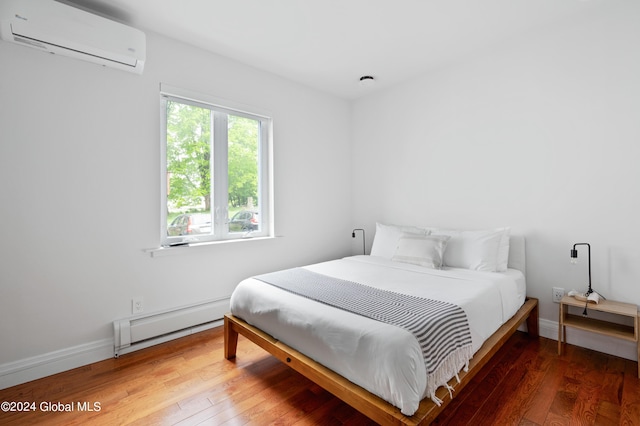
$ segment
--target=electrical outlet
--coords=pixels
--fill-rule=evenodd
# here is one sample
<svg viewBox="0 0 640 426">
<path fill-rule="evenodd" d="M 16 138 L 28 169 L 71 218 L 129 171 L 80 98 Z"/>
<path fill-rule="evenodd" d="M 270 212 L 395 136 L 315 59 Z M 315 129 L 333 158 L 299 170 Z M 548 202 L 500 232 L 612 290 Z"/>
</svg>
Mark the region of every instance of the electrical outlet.
<svg viewBox="0 0 640 426">
<path fill-rule="evenodd" d="M 559 303 L 564 295 L 564 288 L 562 288 L 554 287 L 552 290 L 552 298 L 553 302 Z"/>
<path fill-rule="evenodd" d="M 143 301 L 142 297 L 132 298 L 132 314 L 136 314 L 144 312 L 144 308 Z"/>
</svg>

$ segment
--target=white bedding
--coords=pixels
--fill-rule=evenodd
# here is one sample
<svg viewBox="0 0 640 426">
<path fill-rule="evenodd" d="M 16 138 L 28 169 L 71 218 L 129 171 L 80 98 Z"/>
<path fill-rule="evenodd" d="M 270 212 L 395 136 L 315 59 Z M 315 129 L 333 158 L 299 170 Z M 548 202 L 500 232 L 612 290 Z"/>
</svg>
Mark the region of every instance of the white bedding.
<svg viewBox="0 0 640 426">
<path fill-rule="evenodd" d="M 238 285 L 231 298 L 231 313 L 264 331 L 401 409 L 402 414 L 412 415 L 425 395 L 426 385 L 426 374 L 421 348 L 413 335 L 408 331 L 298 296 L 250 277 Z M 525 298 L 525 280 L 522 272 L 512 269 L 499 273 L 473 271 L 455 268 L 438 270 L 396 262 L 374 256 L 356 256 L 307 266 L 310 271 L 379 288 L 452 303 L 461 307 L 469 319 L 474 351 L 521 307 Z"/>
</svg>

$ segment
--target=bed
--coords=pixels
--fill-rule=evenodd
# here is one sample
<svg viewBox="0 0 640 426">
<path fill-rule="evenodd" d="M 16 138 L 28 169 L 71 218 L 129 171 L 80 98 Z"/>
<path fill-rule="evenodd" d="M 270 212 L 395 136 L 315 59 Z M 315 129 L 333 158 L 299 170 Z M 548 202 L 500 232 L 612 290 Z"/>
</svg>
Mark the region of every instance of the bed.
<svg viewBox="0 0 640 426">
<path fill-rule="evenodd" d="M 231 297 L 231 313 L 225 316 L 225 358 L 235 358 L 238 334 L 243 335 L 298 371 L 380 424 L 429 424 L 525 320 L 530 334 L 537 335 L 537 300 L 526 297 L 524 250 L 524 238 L 510 235 L 508 228 L 479 231 L 462 231 L 377 224 L 371 255 L 350 257 L 249 278 L 239 284 Z M 388 293 L 406 299 L 391 304 L 414 300 L 421 306 L 427 301 L 456 310 L 466 317 L 464 333 L 456 328 L 455 334 L 463 336 L 450 354 L 439 348 L 433 349 L 440 358 L 428 352 L 414 330 L 381 321 L 376 315 L 364 314 L 351 307 L 367 297 L 355 292 L 356 299 L 337 302 L 304 292 L 320 288 L 320 294 L 345 287 L 344 295 L 352 291 L 347 286 L 364 286 L 371 293 L 372 304 Z M 437 368 L 430 366 L 428 359 L 439 359 Z M 444 317 L 453 318 L 448 312 Z"/>
</svg>

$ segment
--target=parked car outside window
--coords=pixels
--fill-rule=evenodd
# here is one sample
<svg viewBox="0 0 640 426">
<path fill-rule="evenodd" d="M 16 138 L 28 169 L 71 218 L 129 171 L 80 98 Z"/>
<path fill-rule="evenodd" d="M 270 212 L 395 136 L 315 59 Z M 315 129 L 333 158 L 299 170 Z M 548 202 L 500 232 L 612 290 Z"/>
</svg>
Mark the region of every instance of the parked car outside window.
<svg viewBox="0 0 640 426">
<path fill-rule="evenodd" d="M 233 216 L 229 222 L 229 232 L 247 232 L 254 231 L 259 229 L 259 225 L 258 212 L 256 211 L 243 210 L 238 212 Z"/>
<path fill-rule="evenodd" d="M 167 235 L 170 236 L 195 235 L 200 234 L 207 234 L 211 233 L 211 218 L 210 214 L 182 214 L 176 217 L 171 223 L 167 229 Z"/>
</svg>

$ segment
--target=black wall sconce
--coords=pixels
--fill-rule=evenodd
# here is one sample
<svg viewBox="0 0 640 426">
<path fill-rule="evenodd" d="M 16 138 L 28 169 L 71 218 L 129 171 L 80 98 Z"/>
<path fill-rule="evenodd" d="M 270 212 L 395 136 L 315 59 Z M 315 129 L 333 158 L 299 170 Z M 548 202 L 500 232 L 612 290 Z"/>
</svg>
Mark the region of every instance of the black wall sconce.
<svg viewBox="0 0 640 426">
<path fill-rule="evenodd" d="M 587 311 L 589 299 L 589 296 L 593 294 L 596 299 L 594 300 L 605 299 L 606 298 L 592 289 L 591 266 L 590 243 L 576 243 L 570 251 L 571 261 L 572 264 L 576 264 L 577 262 L 578 253 L 577 246 L 586 245 L 588 249 L 588 279 L 589 277 L 588 285 L 588 289 L 586 293 L 584 293 L 585 301 L 585 307 L 583 313 L 584 316 L 587 316 Z"/>
<path fill-rule="evenodd" d="M 589 284 L 588 289 L 584 296 L 589 296 L 593 292 L 592 288 L 591 275 L 591 264 L 590 247 L 590 243 L 576 243 L 571 250 L 571 263 L 576 265 L 577 261 L 578 253 L 576 247 L 580 245 L 586 245 L 588 248 L 588 264 Z"/>
</svg>

